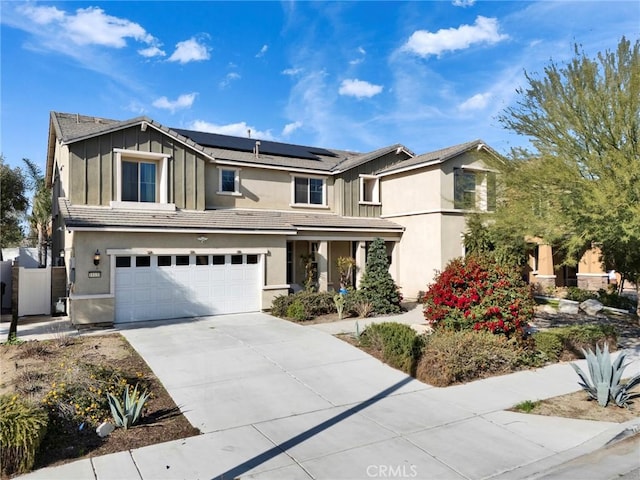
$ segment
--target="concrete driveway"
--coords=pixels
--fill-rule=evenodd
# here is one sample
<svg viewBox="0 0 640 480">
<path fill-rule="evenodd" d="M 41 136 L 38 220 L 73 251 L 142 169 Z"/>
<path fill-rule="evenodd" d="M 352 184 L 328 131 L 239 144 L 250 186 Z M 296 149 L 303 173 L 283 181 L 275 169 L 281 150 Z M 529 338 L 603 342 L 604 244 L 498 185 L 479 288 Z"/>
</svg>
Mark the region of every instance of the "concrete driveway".
<svg viewBox="0 0 640 480">
<path fill-rule="evenodd" d="M 554 458 L 563 452 L 562 462 L 575 449 L 616 426 L 606 423 L 546 418 L 501 411 L 518 402 L 576 390 L 576 377 L 570 367 L 530 371 L 446 389 L 435 388 L 412 379 L 329 334 L 258 313 L 128 325 L 120 331 L 145 359 L 193 425 L 206 435 L 131 451 L 131 457 L 141 478 L 295 478 L 486 478 L 503 475 L 511 479 L 531 474 L 531 464 L 540 463 L 541 468 L 554 464 Z M 100 463 L 114 466 L 113 462 L 93 462 L 97 478 L 102 478 Z"/>
<path fill-rule="evenodd" d="M 23 477 L 29 479 L 135 479 L 139 480 L 237 478 L 284 479 L 352 479 L 385 478 L 448 479 L 504 479 L 539 478 L 565 462 L 598 449 L 629 425 L 528 415 L 504 411 L 518 402 L 545 398 L 577 390 L 576 375 L 566 363 L 446 388 L 435 388 L 419 382 L 391 368 L 320 329 L 301 326 L 263 314 L 246 314 L 125 325 L 118 329 L 149 364 L 191 423 L 202 430 L 203 435 L 42 469 Z M 628 471 L 616 466 L 615 475 Z"/>
</svg>

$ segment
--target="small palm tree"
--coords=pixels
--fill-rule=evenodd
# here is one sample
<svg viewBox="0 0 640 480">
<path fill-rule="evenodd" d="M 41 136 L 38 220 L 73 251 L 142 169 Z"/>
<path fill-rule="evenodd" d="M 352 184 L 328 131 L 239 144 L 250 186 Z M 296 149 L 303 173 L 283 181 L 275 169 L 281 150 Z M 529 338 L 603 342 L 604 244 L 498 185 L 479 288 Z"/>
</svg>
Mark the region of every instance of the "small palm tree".
<svg viewBox="0 0 640 480">
<path fill-rule="evenodd" d="M 46 185 L 45 178 L 39 166 L 29 159 L 23 158 L 23 162 L 25 163 L 30 183 L 30 187 L 34 192 L 31 208 L 31 213 L 28 218 L 32 230 L 37 236 L 37 246 L 40 266 L 46 266 L 47 250 L 51 234 L 51 221 L 52 199 L 51 189 Z"/>
</svg>

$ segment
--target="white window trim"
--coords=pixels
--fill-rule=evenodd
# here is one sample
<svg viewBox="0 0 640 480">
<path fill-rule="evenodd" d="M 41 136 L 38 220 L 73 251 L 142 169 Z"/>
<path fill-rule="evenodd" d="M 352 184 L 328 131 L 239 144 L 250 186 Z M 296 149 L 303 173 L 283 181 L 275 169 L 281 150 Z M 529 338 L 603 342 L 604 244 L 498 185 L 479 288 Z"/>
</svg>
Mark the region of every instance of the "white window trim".
<svg viewBox="0 0 640 480">
<path fill-rule="evenodd" d="M 172 155 L 116 148 L 114 152 L 116 156 L 116 173 L 115 177 L 116 187 L 116 200 L 111 201 L 111 208 L 121 208 L 147 210 L 175 210 L 175 204 L 169 204 L 167 196 L 168 186 L 168 160 Z M 122 162 L 129 158 L 139 161 L 156 162 L 159 167 L 159 202 L 140 202 L 122 201 Z"/>
<path fill-rule="evenodd" d="M 381 205 L 380 198 L 379 184 L 380 184 L 378 176 L 361 174 L 359 177 L 359 186 L 360 190 L 359 197 L 359 204 L 364 205 Z M 373 200 L 371 201 L 366 201 L 364 196 L 365 190 L 365 180 L 375 180 L 375 183 L 372 194 Z"/>
<path fill-rule="evenodd" d="M 240 189 L 240 174 L 241 168 L 231 168 L 222 166 L 218 166 L 218 191 L 215 193 L 219 195 L 236 196 L 242 196 Z M 234 191 L 232 192 L 222 191 L 222 174 L 223 170 L 234 170 Z"/>
<path fill-rule="evenodd" d="M 291 173 L 291 200 L 290 207 L 304 208 L 329 209 L 327 198 L 327 177 L 323 176 L 316 175 L 298 174 Z M 308 179 L 313 178 L 322 180 L 322 204 L 300 203 L 295 203 L 295 178 L 303 178 Z"/>
</svg>

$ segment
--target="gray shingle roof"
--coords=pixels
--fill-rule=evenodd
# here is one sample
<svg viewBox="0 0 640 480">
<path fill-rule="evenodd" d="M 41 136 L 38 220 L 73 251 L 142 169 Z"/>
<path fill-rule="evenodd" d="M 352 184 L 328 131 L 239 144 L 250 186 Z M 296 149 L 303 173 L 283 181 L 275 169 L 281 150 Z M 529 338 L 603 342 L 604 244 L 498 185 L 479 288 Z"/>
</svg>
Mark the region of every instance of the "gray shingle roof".
<svg viewBox="0 0 640 480">
<path fill-rule="evenodd" d="M 133 210 L 127 211 L 105 207 L 71 205 L 67 198 L 59 198 L 60 211 L 64 218 L 67 228 L 72 229 L 80 228 L 101 230 L 111 228 L 125 228 L 129 230 L 139 229 L 164 231 L 169 230 L 199 231 L 214 230 L 243 230 L 256 233 L 263 231 L 280 231 L 284 234 L 304 230 L 330 229 L 356 231 L 381 231 L 403 232 L 403 227 L 385 219 L 361 217 L 347 217 L 326 213 L 292 212 L 261 210 L 227 209 L 200 211 L 187 210 L 163 211 Z"/>
<path fill-rule="evenodd" d="M 417 167 L 424 164 L 441 163 L 472 149 L 477 148 L 481 145 L 485 147 L 494 155 L 498 155 L 480 139 L 471 141 L 441 149 L 416 156 L 397 163 L 392 166 L 376 172 L 378 174 L 388 174 L 395 171 L 411 167 Z"/>
<path fill-rule="evenodd" d="M 223 160 L 289 168 L 298 168 L 315 170 L 330 173 L 340 164 L 343 171 L 345 162 L 359 164 L 372 158 L 373 152 L 366 154 L 335 149 L 325 149 L 336 156 L 329 156 L 317 155 L 317 160 L 266 154 L 262 153 L 257 157 L 251 152 L 247 152 L 202 146 L 173 130 L 147 117 L 138 117 L 124 121 L 120 121 L 68 113 L 51 112 L 52 123 L 59 139 L 66 143 L 73 143 L 97 135 L 117 130 L 145 122 L 172 137 L 216 160 Z M 383 148 L 377 151 L 380 151 L 397 148 L 397 146 Z"/>
</svg>

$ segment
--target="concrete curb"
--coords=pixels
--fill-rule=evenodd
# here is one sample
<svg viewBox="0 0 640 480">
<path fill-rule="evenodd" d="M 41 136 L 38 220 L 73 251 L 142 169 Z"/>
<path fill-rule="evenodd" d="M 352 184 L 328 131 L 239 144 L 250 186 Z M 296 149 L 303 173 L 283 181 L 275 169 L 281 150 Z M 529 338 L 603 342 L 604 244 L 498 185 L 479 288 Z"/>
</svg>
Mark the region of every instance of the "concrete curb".
<svg viewBox="0 0 640 480">
<path fill-rule="evenodd" d="M 530 480 L 534 480 L 539 479 L 551 474 L 564 464 L 611 446 L 634 435 L 640 434 L 640 419 L 634 419 L 623 423 L 615 425 L 598 435 L 571 449 L 557 453 L 538 461 L 501 474 L 491 478 L 496 479 L 512 479 L 516 478 Z"/>
</svg>

